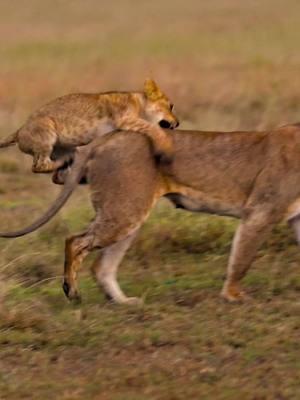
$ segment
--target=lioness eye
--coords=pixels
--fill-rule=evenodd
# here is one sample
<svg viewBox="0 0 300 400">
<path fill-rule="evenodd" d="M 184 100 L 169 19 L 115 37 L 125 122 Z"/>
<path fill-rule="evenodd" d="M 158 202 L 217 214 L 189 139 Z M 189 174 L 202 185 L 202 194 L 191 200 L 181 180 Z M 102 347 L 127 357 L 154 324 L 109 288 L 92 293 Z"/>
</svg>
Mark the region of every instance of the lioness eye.
<svg viewBox="0 0 300 400">
<path fill-rule="evenodd" d="M 172 111 L 174 107 L 174 104 L 170 104 L 170 110 Z"/>
</svg>

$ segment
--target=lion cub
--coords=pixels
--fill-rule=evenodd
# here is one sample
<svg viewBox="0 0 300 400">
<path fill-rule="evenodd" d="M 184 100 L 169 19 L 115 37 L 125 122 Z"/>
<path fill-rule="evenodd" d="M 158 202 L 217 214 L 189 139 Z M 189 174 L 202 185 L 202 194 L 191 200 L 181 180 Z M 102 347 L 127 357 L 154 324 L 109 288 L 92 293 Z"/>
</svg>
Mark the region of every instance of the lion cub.
<svg viewBox="0 0 300 400">
<path fill-rule="evenodd" d="M 32 171 L 38 173 L 45 173 L 54 171 L 63 166 L 70 156 L 70 152 L 78 146 L 86 145 L 96 137 L 117 129 L 136 131 L 146 134 L 153 142 L 155 155 L 170 159 L 172 155 L 172 145 L 171 138 L 160 128 L 176 128 L 179 124 L 178 120 L 172 111 L 173 106 L 167 97 L 152 79 L 146 79 L 143 92 L 112 92 L 89 94 L 71 94 L 60 97 L 47 104 L 32 114 L 21 128 L 0 143 L 0 149 L 17 143 L 21 151 L 33 156 L 33 162 Z"/>
</svg>

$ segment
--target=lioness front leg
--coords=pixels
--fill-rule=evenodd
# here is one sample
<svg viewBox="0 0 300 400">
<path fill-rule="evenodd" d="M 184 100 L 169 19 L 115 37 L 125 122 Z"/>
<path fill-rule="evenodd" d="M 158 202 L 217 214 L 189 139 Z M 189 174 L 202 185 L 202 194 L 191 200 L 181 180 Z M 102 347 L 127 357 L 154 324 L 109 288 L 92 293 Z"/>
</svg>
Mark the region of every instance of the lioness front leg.
<svg viewBox="0 0 300 400">
<path fill-rule="evenodd" d="M 103 249 L 96 259 L 92 267 L 92 271 L 98 283 L 103 289 L 108 298 L 119 304 L 142 304 L 142 300 L 136 297 L 127 297 L 121 289 L 117 281 L 117 275 L 118 267 L 132 242 L 136 236 L 137 232 L 130 235 L 126 238 L 114 244 Z"/>
<path fill-rule="evenodd" d="M 255 212 L 240 224 L 235 234 L 232 246 L 227 272 L 227 276 L 221 293 L 222 297 L 231 302 L 243 300 L 247 297 L 240 286 L 240 281 L 245 275 L 252 263 L 256 255 L 258 249 L 262 244 L 276 222 L 272 213 L 260 212 Z"/>
</svg>

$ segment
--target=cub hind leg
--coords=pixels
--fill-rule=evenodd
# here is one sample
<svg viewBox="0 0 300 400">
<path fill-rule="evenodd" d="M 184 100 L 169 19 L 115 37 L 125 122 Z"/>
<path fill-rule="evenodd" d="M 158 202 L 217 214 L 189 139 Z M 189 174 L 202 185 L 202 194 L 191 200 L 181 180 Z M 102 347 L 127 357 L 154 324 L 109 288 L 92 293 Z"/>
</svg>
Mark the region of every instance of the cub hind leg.
<svg viewBox="0 0 300 400">
<path fill-rule="evenodd" d="M 67 160 L 64 158 L 65 159 L 53 160 L 51 158 L 51 151 L 46 151 L 48 152 L 43 152 L 36 154 L 34 154 L 33 161 L 32 172 L 37 173 L 49 173 L 54 171 L 63 166 Z"/>
<path fill-rule="evenodd" d="M 50 118 L 41 118 L 29 122 L 18 131 L 18 143 L 20 150 L 27 154 L 31 154 L 33 158 L 32 172 L 37 173 L 46 173 L 51 172 L 62 166 L 66 162 L 66 158 L 64 157 L 54 160 L 51 157 L 57 141 L 57 135 L 54 123 Z"/>
<path fill-rule="evenodd" d="M 65 157 L 66 161 L 65 161 L 64 165 L 55 170 L 52 176 L 52 182 L 56 184 L 61 185 L 65 184 L 69 175 L 71 174 L 74 161 L 79 157 L 87 157 L 85 156 L 87 149 L 79 148 L 78 148 L 75 151 L 74 149 L 67 151 L 65 150 L 61 155 L 60 153 L 58 158 L 60 158 Z M 80 184 L 86 184 L 88 183 L 87 174 L 87 167 L 85 171 L 82 175 L 83 175 L 79 183 Z M 54 155 L 56 156 L 55 152 Z"/>
</svg>

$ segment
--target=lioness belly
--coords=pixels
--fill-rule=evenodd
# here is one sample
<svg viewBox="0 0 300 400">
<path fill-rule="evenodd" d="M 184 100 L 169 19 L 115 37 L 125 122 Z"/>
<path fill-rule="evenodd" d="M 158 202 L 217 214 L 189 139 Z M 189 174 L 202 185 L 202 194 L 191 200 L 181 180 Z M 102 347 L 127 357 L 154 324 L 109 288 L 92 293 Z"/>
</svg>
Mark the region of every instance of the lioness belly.
<svg viewBox="0 0 300 400">
<path fill-rule="evenodd" d="M 219 215 L 228 216 L 239 218 L 242 214 L 242 210 L 245 199 L 244 197 L 233 197 L 224 198 L 216 196 L 214 193 L 207 193 L 180 185 L 173 185 L 171 192 L 167 193 L 166 197 L 174 203 L 177 208 L 182 208 L 191 211 L 198 212 L 202 212 Z"/>
</svg>

